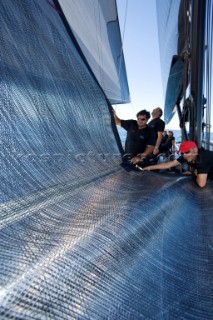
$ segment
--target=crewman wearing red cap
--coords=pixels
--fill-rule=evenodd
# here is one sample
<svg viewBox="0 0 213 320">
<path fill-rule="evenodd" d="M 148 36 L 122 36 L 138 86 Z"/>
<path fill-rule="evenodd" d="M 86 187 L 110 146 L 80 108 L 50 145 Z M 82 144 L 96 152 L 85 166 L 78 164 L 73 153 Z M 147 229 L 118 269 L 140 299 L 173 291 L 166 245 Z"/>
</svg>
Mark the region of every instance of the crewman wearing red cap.
<svg viewBox="0 0 213 320">
<path fill-rule="evenodd" d="M 199 187 L 204 188 L 207 182 L 207 178 L 213 179 L 213 152 L 208 150 L 200 149 L 199 150 L 195 142 L 191 141 L 186 141 L 181 143 L 179 149 L 177 153 L 181 153 L 180 157 L 172 161 L 167 162 L 143 168 L 143 171 L 147 171 L 161 169 L 168 169 L 177 166 L 186 162 L 193 170 L 196 176 L 196 182 Z"/>
</svg>

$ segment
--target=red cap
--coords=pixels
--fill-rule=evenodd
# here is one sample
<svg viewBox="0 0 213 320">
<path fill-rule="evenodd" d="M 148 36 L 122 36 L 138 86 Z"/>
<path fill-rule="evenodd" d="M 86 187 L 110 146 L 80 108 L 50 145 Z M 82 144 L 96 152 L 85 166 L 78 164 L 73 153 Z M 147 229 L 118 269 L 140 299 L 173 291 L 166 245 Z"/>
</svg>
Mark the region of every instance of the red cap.
<svg viewBox="0 0 213 320">
<path fill-rule="evenodd" d="M 195 142 L 191 141 L 186 141 L 182 143 L 181 143 L 179 148 L 178 153 L 182 152 L 185 153 L 183 152 L 187 152 L 192 148 L 196 148 L 197 150 L 197 146 Z"/>
</svg>

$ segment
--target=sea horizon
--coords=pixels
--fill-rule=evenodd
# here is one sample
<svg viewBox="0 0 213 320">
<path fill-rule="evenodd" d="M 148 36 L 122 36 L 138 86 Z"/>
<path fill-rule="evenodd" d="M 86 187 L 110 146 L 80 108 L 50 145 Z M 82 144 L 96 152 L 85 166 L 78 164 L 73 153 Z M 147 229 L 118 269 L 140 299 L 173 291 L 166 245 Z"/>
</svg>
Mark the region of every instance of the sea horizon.
<svg viewBox="0 0 213 320">
<path fill-rule="evenodd" d="M 176 144 L 177 143 L 181 143 L 181 130 L 173 129 L 175 130 L 171 129 L 166 129 L 167 133 L 169 131 L 173 131 L 175 139 Z M 122 145 L 126 144 L 125 143 L 126 137 L 126 130 L 121 127 L 117 126 L 118 131 L 121 141 Z M 210 139 L 211 143 L 213 140 L 213 132 L 211 132 Z"/>
</svg>

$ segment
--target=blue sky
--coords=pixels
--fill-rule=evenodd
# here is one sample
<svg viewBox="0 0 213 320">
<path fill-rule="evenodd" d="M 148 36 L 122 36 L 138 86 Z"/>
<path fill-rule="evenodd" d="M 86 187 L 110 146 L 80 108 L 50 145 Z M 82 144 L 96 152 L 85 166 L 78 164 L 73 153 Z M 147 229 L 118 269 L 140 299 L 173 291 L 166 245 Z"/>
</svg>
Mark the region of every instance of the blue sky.
<svg viewBox="0 0 213 320">
<path fill-rule="evenodd" d="M 156 107 L 164 108 L 164 98 L 161 75 L 159 49 L 157 28 L 156 11 L 155 0 L 117 0 L 118 11 L 120 24 L 121 34 L 123 42 L 123 47 L 127 72 L 128 81 L 131 98 L 131 103 L 124 105 L 117 105 L 115 108 L 119 117 L 123 119 L 134 119 L 137 112 L 142 109 L 146 109 L 150 111 Z M 165 127 L 168 129 L 179 129 L 179 123 L 178 118 L 176 115 L 173 120 Z M 126 23 L 124 26 L 126 4 L 128 4 L 127 9 Z"/>
</svg>

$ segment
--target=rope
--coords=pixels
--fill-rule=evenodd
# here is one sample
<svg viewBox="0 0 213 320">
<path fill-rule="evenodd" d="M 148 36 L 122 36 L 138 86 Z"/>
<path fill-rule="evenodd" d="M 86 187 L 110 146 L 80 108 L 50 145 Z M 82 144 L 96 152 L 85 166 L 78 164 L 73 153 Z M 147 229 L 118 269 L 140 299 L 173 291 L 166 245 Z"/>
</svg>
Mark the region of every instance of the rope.
<svg viewBox="0 0 213 320">
<path fill-rule="evenodd" d="M 126 28 L 127 14 L 128 4 L 128 0 L 126 0 L 125 11 L 125 16 L 124 21 L 123 32 L 121 38 L 121 42 L 122 40 L 120 55 L 121 57 L 119 67 L 119 78 L 120 78 L 121 62 L 122 62 L 123 52 L 123 47 L 125 32 Z"/>
<path fill-rule="evenodd" d="M 183 86 L 183 102 L 182 121 L 182 127 L 185 128 L 186 119 L 185 118 L 187 113 L 186 104 L 186 93 L 188 82 L 189 63 L 190 59 L 190 49 L 189 32 L 189 20 L 188 22 L 185 20 L 185 24 L 184 22 L 185 28 L 185 33 L 187 40 L 185 44 L 186 48 L 186 49 L 183 56 L 185 63 L 184 69 Z M 184 15 L 185 19 L 189 19 L 189 15 L 186 13 L 189 13 L 187 6 L 187 1 L 185 1 L 184 6 L 185 11 Z"/>
<path fill-rule="evenodd" d="M 207 101 L 206 106 L 206 121 L 205 126 L 207 138 L 207 144 L 211 143 L 210 142 L 211 119 L 211 94 L 212 74 L 212 45 L 213 27 L 212 20 L 213 16 L 212 12 L 213 8 L 212 0 L 208 0 L 207 5 L 207 13 L 206 34 L 206 67 L 205 78 L 206 84 L 205 82 L 206 94 Z"/>
<path fill-rule="evenodd" d="M 122 42 L 121 46 L 120 57 L 121 57 L 119 65 L 119 71 L 118 74 L 120 79 L 121 63 L 122 63 L 123 51 L 123 47 L 125 35 L 127 22 L 128 3 L 128 0 L 126 0 L 125 3 L 124 17 L 124 21 L 122 30 L 121 35 L 121 42 Z M 135 109 L 132 102 L 130 102 L 130 105 L 134 113 L 136 113 Z M 117 103 L 115 106 L 114 104 L 114 109 L 116 112 L 117 107 Z"/>
</svg>

